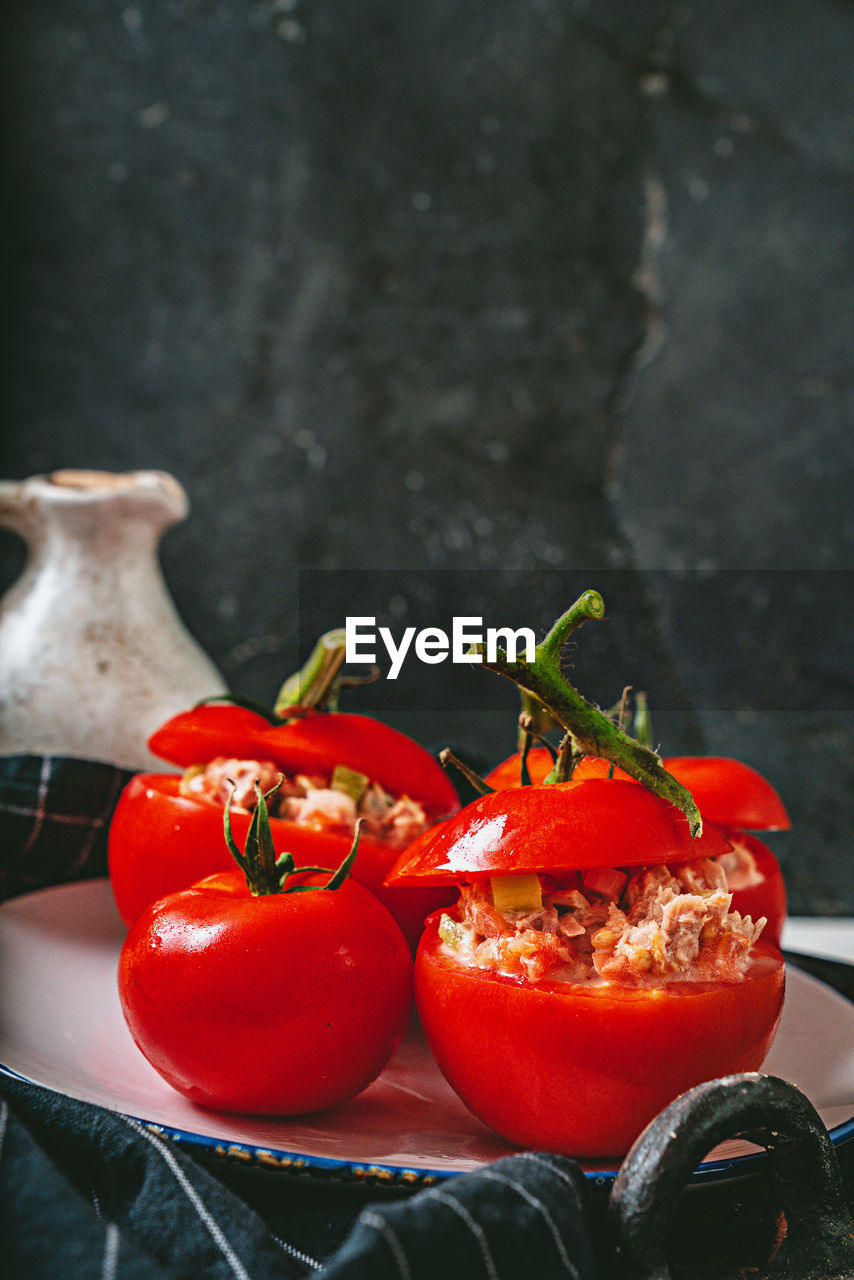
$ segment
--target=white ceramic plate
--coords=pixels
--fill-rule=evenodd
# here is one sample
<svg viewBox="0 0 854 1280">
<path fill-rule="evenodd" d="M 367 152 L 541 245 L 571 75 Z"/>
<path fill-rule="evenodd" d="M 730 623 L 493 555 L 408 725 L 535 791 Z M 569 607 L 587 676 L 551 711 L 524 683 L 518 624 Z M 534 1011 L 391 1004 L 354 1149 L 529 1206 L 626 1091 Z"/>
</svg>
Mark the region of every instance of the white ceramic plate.
<svg viewBox="0 0 854 1280">
<path fill-rule="evenodd" d="M 96 880 L 44 890 L 11 901 L 0 907 L 0 1069 L 63 1094 L 132 1116 L 195 1148 L 280 1169 L 415 1184 L 467 1171 L 515 1150 L 472 1117 L 440 1075 L 420 1034 L 414 1030 L 379 1079 L 355 1100 L 323 1113 L 294 1119 L 248 1118 L 214 1113 L 197 1107 L 170 1089 L 134 1046 L 120 1011 L 115 980 L 116 964 L 124 929 L 114 907 L 108 881 Z M 763 1070 L 792 1081 L 813 1101 L 837 1144 L 854 1136 L 854 1005 L 819 981 L 790 967 L 785 1007 L 778 1037 Z M 733 1140 L 714 1150 L 694 1176 L 701 1181 L 735 1176 L 756 1163 L 756 1148 Z M 614 1161 L 583 1164 L 589 1177 L 605 1184 L 615 1175 Z"/>
</svg>

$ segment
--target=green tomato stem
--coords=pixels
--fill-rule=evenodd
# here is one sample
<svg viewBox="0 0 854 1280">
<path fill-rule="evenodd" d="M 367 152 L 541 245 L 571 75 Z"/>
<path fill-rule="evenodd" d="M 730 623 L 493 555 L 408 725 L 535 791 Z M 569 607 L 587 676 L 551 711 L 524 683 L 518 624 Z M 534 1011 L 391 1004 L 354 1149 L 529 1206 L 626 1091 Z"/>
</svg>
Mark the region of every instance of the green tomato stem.
<svg viewBox="0 0 854 1280">
<path fill-rule="evenodd" d="M 244 874 L 248 886 L 253 896 L 265 896 L 283 893 L 296 893 L 339 888 L 349 874 L 357 854 L 362 819 L 357 819 L 352 847 L 337 869 L 313 865 L 297 866 L 289 851 L 277 856 L 274 847 L 267 800 L 281 785 L 282 777 L 266 794 L 256 779 L 254 786 L 257 802 L 250 822 L 244 851 L 240 850 L 234 838 L 231 823 L 231 814 L 234 784 L 224 806 L 224 830 L 226 843 L 230 853 Z M 325 885 L 303 885 L 286 887 L 287 878 L 296 873 L 322 873 L 331 876 Z"/>
<path fill-rule="evenodd" d="M 522 786 L 532 785 L 532 780 L 528 764 L 528 756 L 535 741 L 539 742 L 551 755 L 553 766 L 557 763 L 558 753 L 542 732 L 536 731 L 534 727 L 534 719 L 528 711 L 523 711 L 519 717 L 519 753 L 521 757 L 520 768 L 520 777 Z M 554 721 L 548 716 L 549 723 L 554 727 Z M 523 692 L 523 698 L 530 702 L 526 697 Z"/>
<path fill-rule="evenodd" d="M 363 819 L 359 818 L 356 822 L 353 841 L 350 851 L 323 889 L 333 891 L 338 889 L 347 877 L 355 860 L 358 849 L 361 827 Z"/>
<path fill-rule="evenodd" d="M 231 811 L 235 785 L 233 784 L 227 797 L 224 808 L 224 835 L 226 844 L 232 857 L 247 877 L 248 883 L 248 865 L 243 853 L 239 848 L 234 838 L 231 823 Z"/>
<path fill-rule="evenodd" d="M 307 661 L 300 670 L 286 679 L 279 691 L 274 706 L 275 713 L 286 720 L 288 710 L 298 707 L 302 710 L 327 708 L 333 710 L 337 704 L 337 676 L 345 660 L 346 649 L 345 634 L 341 628 L 325 633 L 320 637 Z"/>
<path fill-rule="evenodd" d="M 250 884 L 253 894 L 259 895 L 274 894 L 280 891 L 281 873 L 277 865 L 277 859 L 270 825 L 267 798 L 276 788 L 265 794 L 257 780 L 254 785 L 257 803 L 250 823 L 245 851 L 245 855 L 254 871 L 254 884 Z M 280 785 L 281 777 L 276 786 Z"/>
<path fill-rule="evenodd" d="M 654 740 L 653 735 L 652 721 L 646 693 L 639 691 L 635 696 L 635 709 L 633 726 L 634 736 L 642 745 L 652 749 Z"/>
<path fill-rule="evenodd" d="M 517 744 L 518 751 L 523 749 L 526 735 L 535 738 L 541 738 L 548 732 L 556 728 L 556 723 L 545 707 L 524 689 L 520 689 L 520 706 L 519 729 Z"/>
<path fill-rule="evenodd" d="M 477 773 L 452 753 L 450 749 L 446 748 L 439 752 L 439 760 L 444 768 L 453 767 L 467 780 L 474 789 L 481 795 L 490 793 L 495 790 Z"/>
<path fill-rule="evenodd" d="M 273 709 L 253 699 L 230 693 L 210 696 L 199 701 L 196 706 L 219 703 L 242 707 L 258 714 L 274 726 L 284 724 L 309 710 L 337 710 L 339 688 L 373 682 L 377 678 L 378 668 L 371 676 L 340 678 L 339 673 L 346 656 L 345 632 L 339 629 L 328 632 L 321 636 L 307 661 L 301 669 L 287 678 L 279 690 Z"/>
<path fill-rule="evenodd" d="M 690 792 L 665 770 L 659 756 L 653 751 L 630 737 L 598 708 L 589 702 L 567 681 L 560 668 L 560 658 L 563 647 L 570 635 L 588 620 L 601 620 L 605 615 L 604 601 L 598 591 L 585 591 L 555 623 L 543 641 L 536 646 L 534 662 L 510 661 L 502 650 L 498 650 L 494 662 L 488 662 L 481 646 L 482 666 L 511 680 L 532 697 L 567 731 L 568 737 L 562 746 L 557 765 L 547 781 L 555 781 L 571 776 L 573 768 L 583 754 L 606 758 L 659 796 L 680 808 L 688 820 L 692 837 L 702 831 L 702 818 Z"/>
</svg>

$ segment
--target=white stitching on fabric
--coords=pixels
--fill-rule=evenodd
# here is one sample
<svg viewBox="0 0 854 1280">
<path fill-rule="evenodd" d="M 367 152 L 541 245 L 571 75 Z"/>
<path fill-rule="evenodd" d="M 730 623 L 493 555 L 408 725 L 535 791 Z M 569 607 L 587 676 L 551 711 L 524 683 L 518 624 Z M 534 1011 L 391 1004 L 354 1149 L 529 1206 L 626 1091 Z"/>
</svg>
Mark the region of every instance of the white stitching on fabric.
<svg viewBox="0 0 854 1280">
<path fill-rule="evenodd" d="M 88 838 L 84 841 L 77 858 L 70 868 L 65 873 L 66 877 L 70 878 L 83 866 L 90 853 L 95 842 L 111 811 L 118 793 L 122 785 L 121 775 L 115 774 L 106 803 L 101 813 L 97 818 L 91 819 L 91 827 Z M 62 822 L 66 819 L 58 819 Z"/>
<path fill-rule="evenodd" d="M 462 1203 L 438 1188 L 425 1193 L 451 1208 L 469 1228 L 479 1245 L 487 1272 L 491 1280 L 499 1280 L 499 1275 L 489 1247 L 487 1239 L 482 1227 L 472 1216 Z"/>
<path fill-rule="evenodd" d="M 274 1234 L 273 1238 L 278 1246 L 289 1256 L 311 1269 L 318 1270 L 322 1270 L 323 1264 Z"/>
<path fill-rule="evenodd" d="M 521 1184 L 503 1175 L 490 1171 L 481 1171 L 479 1176 L 485 1179 L 501 1182 L 514 1190 L 533 1207 L 539 1211 L 550 1230 L 564 1266 L 568 1273 L 580 1279 L 578 1271 L 570 1259 L 560 1234 L 546 1206 Z"/>
<path fill-rule="evenodd" d="M 204 1225 L 236 1276 L 241 1280 L 249 1280 L 249 1276 L 217 1221 L 204 1204 L 198 1193 L 164 1142 L 147 1130 L 137 1121 L 130 1117 L 119 1116 L 125 1123 L 149 1142 L 159 1152 Z"/>
<path fill-rule="evenodd" d="M 36 807 L 32 815 L 35 819 L 33 827 L 27 840 L 18 852 L 17 859 L 22 860 L 33 846 L 38 838 L 44 823 L 46 815 L 46 805 L 53 762 L 51 757 L 44 757 L 42 761 Z"/>
<path fill-rule="evenodd" d="M 101 1280 L 116 1280 L 119 1254 L 121 1239 L 119 1230 L 115 1223 L 107 1223 L 105 1233 L 104 1250 L 101 1273 Z"/>
<path fill-rule="evenodd" d="M 402 1280 L 411 1280 L 411 1274 L 407 1259 L 397 1236 L 386 1219 L 371 1211 L 367 1210 L 360 1215 L 360 1221 L 378 1231 L 386 1241 L 397 1264 Z"/>
<path fill-rule="evenodd" d="M 577 1190 L 576 1184 L 571 1176 L 565 1171 L 552 1164 L 551 1162 L 542 1156 L 531 1152 L 521 1152 L 516 1158 L 520 1160 L 527 1160 L 549 1170 L 552 1174 L 561 1180 L 566 1184 Z"/>
<path fill-rule="evenodd" d="M 45 813 L 41 815 L 43 819 L 47 819 L 51 822 L 68 825 L 89 825 L 90 823 L 99 827 L 103 825 L 103 819 L 93 819 L 84 814 L 49 814 Z M 0 804 L 0 812 L 16 817 L 34 818 L 38 816 L 38 810 L 31 807 L 26 807 L 9 804 Z"/>
</svg>

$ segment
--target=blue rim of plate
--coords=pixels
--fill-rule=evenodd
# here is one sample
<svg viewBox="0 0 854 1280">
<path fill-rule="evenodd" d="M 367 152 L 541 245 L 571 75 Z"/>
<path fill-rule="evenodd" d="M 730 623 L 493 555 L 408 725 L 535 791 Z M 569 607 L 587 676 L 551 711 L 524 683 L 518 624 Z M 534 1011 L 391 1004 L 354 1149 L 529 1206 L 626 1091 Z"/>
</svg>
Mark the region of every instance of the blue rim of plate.
<svg viewBox="0 0 854 1280">
<path fill-rule="evenodd" d="M 291 1175 L 358 1183 L 420 1189 L 463 1174 L 466 1170 L 422 1168 L 351 1161 L 293 1152 L 267 1145 L 263 1147 L 240 1141 L 229 1141 L 159 1123 L 116 1109 L 116 1113 L 133 1120 L 153 1134 L 169 1139 L 190 1152 L 227 1160 L 243 1165 L 277 1171 Z M 745 1177 L 758 1171 L 768 1159 L 767 1151 L 760 1149 L 755 1152 L 703 1162 L 696 1168 L 688 1185 L 693 1186 Z M 613 1183 L 620 1169 L 588 1169 L 579 1161 L 584 1176 L 594 1186 L 608 1189 Z M 842 1146 L 854 1137 L 854 1117 L 828 1130 L 833 1147 Z M 0 1074 L 63 1096 L 70 1096 L 30 1079 L 0 1062 Z M 77 1099 L 93 1106 L 87 1099 Z"/>
</svg>

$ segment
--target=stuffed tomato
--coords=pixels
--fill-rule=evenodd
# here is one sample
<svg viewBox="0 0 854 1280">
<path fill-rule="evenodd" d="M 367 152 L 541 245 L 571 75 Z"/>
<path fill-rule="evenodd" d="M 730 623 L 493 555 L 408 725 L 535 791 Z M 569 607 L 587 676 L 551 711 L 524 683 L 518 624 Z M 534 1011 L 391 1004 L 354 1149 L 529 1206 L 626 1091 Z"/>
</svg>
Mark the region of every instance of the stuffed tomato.
<svg viewBox="0 0 854 1280">
<path fill-rule="evenodd" d="M 246 834 L 255 804 L 255 779 L 268 791 L 273 837 L 278 852 L 288 852 L 300 863 L 335 867 L 350 848 L 357 819 L 361 819 L 362 832 L 352 877 L 378 896 L 414 945 L 427 914 L 454 895 L 434 885 L 404 890 L 387 888 L 383 882 L 395 858 L 416 836 L 460 807 L 456 792 L 436 759 L 411 738 L 372 718 L 353 714 L 315 713 L 275 726 L 253 711 L 233 705 L 202 705 L 171 719 L 152 735 L 149 745 L 156 754 L 185 770 L 183 774 L 140 773 L 127 785 L 118 803 L 109 832 L 110 877 L 119 912 L 130 925 L 148 904 L 232 865 L 222 838 L 224 804 L 232 796 L 232 824 L 239 840 Z"/>
<path fill-rule="evenodd" d="M 758 771 L 737 760 L 720 757 L 664 757 L 665 769 L 690 791 L 705 820 L 725 831 L 731 847 L 720 857 L 733 897 L 733 908 L 744 915 L 767 918 L 763 938 L 779 946 L 787 911 L 787 897 L 782 871 L 772 850 L 752 832 L 790 829 L 790 821 L 780 795 Z M 517 753 L 495 767 L 484 780 L 497 791 L 521 786 L 521 755 Z M 531 782 L 541 783 L 553 768 L 552 754 L 544 747 L 534 747 L 526 756 Z M 609 775 L 610 762 L 589 756 L 579 764 L 573 776 L 579 780 Z M 614 769 L 614 778 L 631 780 L 621 769 Z"/>
<path fill-rule="evenodd" d="M 680 811 L 633 782 L 596 778 L 489 794 L 474 802 L 399 859 L 389 880 L 404 885 L 459 884 L 461 897 L 454 908 L 431 916 L 419 945 L 415 969 L 416 1002 L 428 1042 L 445 1077 L 474 1114 L 513 1144 L 583 1156 L 620 1156 L 649 1121 L 678 1094 L 707 1078 L 759 1068 L 773 1039 L 783 1001 L 784 969 L 781 953 L 760 938 L 763 923 L 736 913 L 718 859 L 728 852 L 728 840 L 708 824 L 694 840 Z"/>
</svg>

